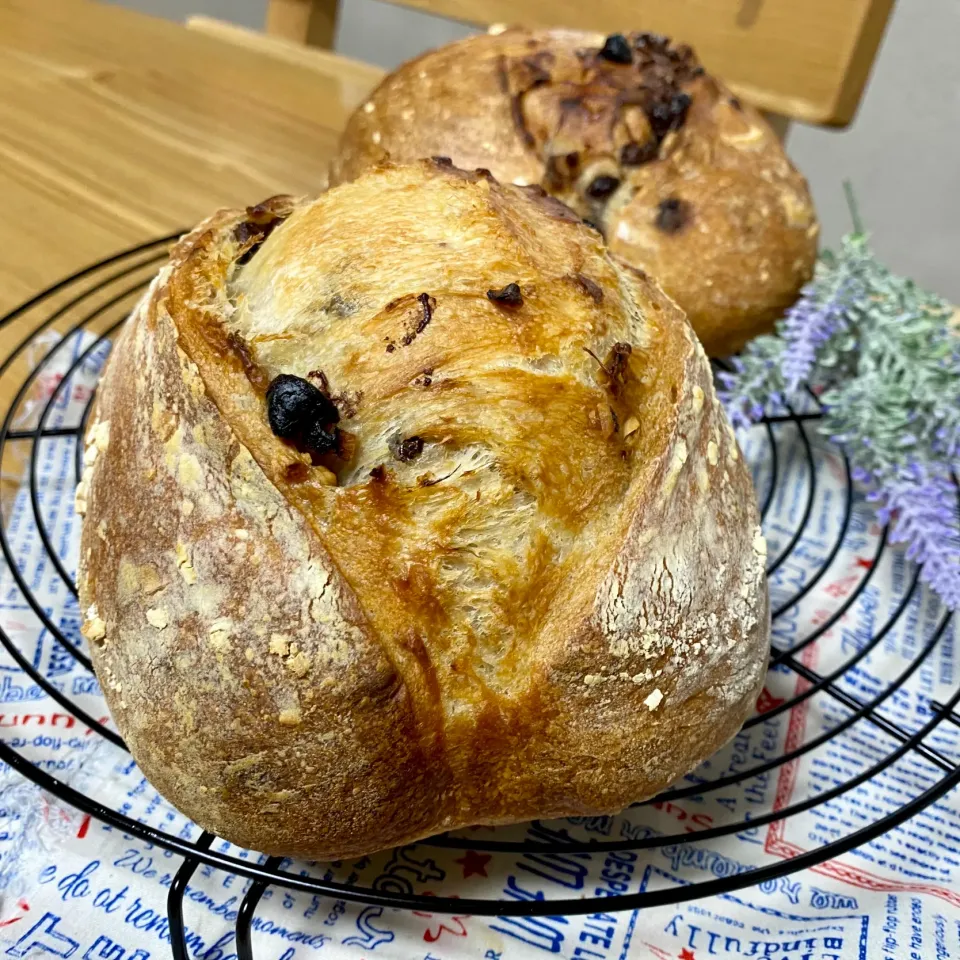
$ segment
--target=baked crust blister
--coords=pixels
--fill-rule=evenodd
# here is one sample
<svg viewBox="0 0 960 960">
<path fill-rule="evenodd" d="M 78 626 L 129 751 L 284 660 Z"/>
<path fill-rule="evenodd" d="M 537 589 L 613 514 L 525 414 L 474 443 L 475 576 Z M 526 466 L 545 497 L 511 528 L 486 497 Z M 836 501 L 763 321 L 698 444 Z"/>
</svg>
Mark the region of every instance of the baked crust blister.
<svg viewBox="0 0 960 960">
<path fill-rule="evenodd" d="M 79 584 L 94 665 L 118 727 L 149 781 L 198 824 L 241 845 L 272 853 L 325 859 L 355 856 L 464 825 L 613 812 L 659 791 L 733 736 L 753 706 L 764 672 L 769 623 L 763 544 L 751 482 L 713 389 L 708 361 L 681 312 L 650 280 L 611 257 L 596 234 L 550 197 L 438 162 L 386 165 L 311 202 L 277 197 L 253 209 L 220 211 L 179 242 L 115 345 L 100 387 L 77 500 L 84 517 Z M 337 406 L 335 453 L 274 435 L 266 392 L 279 373 L 308 380 Z"/>
</svg>

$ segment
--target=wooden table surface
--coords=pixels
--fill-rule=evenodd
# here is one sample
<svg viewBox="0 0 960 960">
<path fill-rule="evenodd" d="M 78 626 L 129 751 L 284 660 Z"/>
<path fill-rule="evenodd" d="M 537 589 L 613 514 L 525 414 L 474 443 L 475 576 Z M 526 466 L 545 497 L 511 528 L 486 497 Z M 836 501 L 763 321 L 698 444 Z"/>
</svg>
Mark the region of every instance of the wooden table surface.
<svg viewBox="0 0 960 960">
<path fill-rule="evenodd" d="M 207 23 L 199 30 L 86 0 L 0 0 L 0 315 L 74 271 L 124 249 L 191 226 L 220 206 L 250 205 L 277 193 L 312 194 L 323 188 L 326 167 L 348 115 L 383 74 L 375 67 Z M 0 422 L 46 348 L 19 349 L 22 340 L 35 334 L 35 312 L 0 328 Z M 0 455 L 0 515 L 6 518 L 26 468 L 31 445 L 16 440 L 4 443 Z M 45 385 L 34 380 L 16 407 L 12 428 L 30 426 Z M 121 313 L 133 306 L 133 300 L 116 305 Z"/>
<path fill-rule="evenodd" d="M 323 185 L 325 168 L 346 118 L 381 75 L 378 69 L 324 53 L 303 64 L 166 21 L 83 0 L 0 0 L 0 230 L 0 314 L 75 269 L 126 247 L 192 224 L 221 205 L 248 205 L 278 193 L 316 193 Z"/>
</svg>

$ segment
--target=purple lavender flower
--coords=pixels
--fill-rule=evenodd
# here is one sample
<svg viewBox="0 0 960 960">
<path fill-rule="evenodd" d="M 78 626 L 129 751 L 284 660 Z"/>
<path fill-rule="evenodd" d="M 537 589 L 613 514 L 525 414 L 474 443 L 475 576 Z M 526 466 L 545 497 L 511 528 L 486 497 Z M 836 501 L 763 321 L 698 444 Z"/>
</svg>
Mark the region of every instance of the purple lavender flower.
<svg viewBox="0 0 960 960">
<path fill-rule="evenodd" d="M 909 544 L 906 556 L 922 565 L 920 578 L 932 587 L 950 610 L 960 608 L 960 519 L 958 515 L 957 489 L 946 473 L 933 473 L 927 465 L 912 463 L 897 476 L 869 495 L 868 499 L 877 504 L 877 519 L 884 524 L 891 524 L 890 542 Z"/>
<path fill-rule="evenodd" d="M 831 339 L 846 322 L 846 312 L 855 286 L 849 277 L 838 284 L 824 302 L 818 302 L 816 283 L 808 284 L 797 301 L 786 313 L 781 330 L 782 336 L 786 342 L 781 364 L 781 369 L 789 391 L 794 392 L 809 379 L 816 363 L 818 350 Z"/>
<path fill-rule="evenodd" d="M 950 466 L 960 463 L 960 338 L 950 326 L 954 309 L 905 278 L 894 275 L 874 257 L 860 228 L 842 240 L 838 254 L 823 254 L 812 281 L 777 326 L 777 336 L 760 336 L 733 362 L 734 374 L 720 377 L 720 396 L 734 425 L 745 426 L 758 420 L 776 404 L 807 386 L 819 400 L 824 415 L 818 425 L 819 432 L 847 450 L 854 481 L 867 485 L 881 521 L 891 525 L 890 540 L 908 546 L 908 556 L 922 564 L 921 576 L 951 608 L 960 608 L 960 522 Z"/>
<path fill-rule="evenodd" d="M 952 461 L 960 459 L 960 421 L 948 427 L 940 427 L 936 432 L 932 446 L 934 450 Z"/>
<path fill-rule="evenodd" d="M 716 377 L 719 384 L 718 395 L 733 426 L 746 428 L 761 420 L 768 408 L 781 402 L 782 396 L 782 379 L 779 368 L 781 342 L 778 338 L 768 337 L 755 342 L 756 346 L 754 351 L 732 358 L 733 372 L 717 372 Z"/>
<path fill-rule="evenodd" d="M 716 379 L 720 386 L 718 390 L 719 399 L 724 406 L 731 424 L 736 428 L 747 428 L 754 422 L 763 416 L 763 406 L 749 397 L 749 389 L 743 390 L 742 376 L 746 367 L 740 358 L 734 358 L 732 362 L 736 372 L 721 371 L 716 374 Z"/>
</svg>

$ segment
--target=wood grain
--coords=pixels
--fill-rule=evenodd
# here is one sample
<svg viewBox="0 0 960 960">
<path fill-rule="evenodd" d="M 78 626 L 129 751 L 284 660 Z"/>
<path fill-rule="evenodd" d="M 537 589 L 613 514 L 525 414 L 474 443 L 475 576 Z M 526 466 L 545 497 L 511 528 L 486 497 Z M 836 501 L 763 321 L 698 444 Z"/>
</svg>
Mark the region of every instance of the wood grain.
<svg viewBox="0 0 960 960">
<path fill-rule="evenodd" d="M 289 44 L 257 45 L 126 11 L 118 7 L 73 0 L 0 0 L 0 193 L 5 205 L 0 223 L 0 315 L 73 271 L 125 248 L 191 226 L 219 206 L 249 205 L 277 193 L 312 194 L 323 188 L 326 167 L 347 117 L 381 75 L 375 68 L 299 47 L 300 59 L 290 55 Z M 38 314 L 32 313 L 0 329 L 0 364 L 12 359 L 0 376 L 0 411 L 5 412 L 39 355 L 15 352 L 20 340 L 37 329 Z M 21 475 L 27 443 L 6 444 L 0 470 L 0 491 L 5 509 Z M 133 302 L 120 301 L 106 320 L 120 319 Z"/>
<path fill-rule="evenodd" d="M 252 203 L 278 192 L 312 193 L 323 187 L 325 169 L 345 120 L 380 75 L 375 69 L 327 54 L 308 67 L 289 59 L 115 7 L 76 0 L 44 0 L 41 15 L 34 0 L 0 0 L 0 192 L 6 204 L 0 224 L 0 312 L 80 266 L 124 247 L 194 223 L 218 206 Z"/>
<path fill-rule="evenodd" d="M 395 4 L 479 24 L 498 22 L 597 30 L 606 33 L 639 29 L 664 33 L 693 45 L 707 68 L 724 78 L 736 93 L 765 111 L 817 124 L 844 126 L 852 119 L 895 0 L 642 0 L 601 0 L 587 4 L 579 0 L 389 0 Z"/>
</svg>

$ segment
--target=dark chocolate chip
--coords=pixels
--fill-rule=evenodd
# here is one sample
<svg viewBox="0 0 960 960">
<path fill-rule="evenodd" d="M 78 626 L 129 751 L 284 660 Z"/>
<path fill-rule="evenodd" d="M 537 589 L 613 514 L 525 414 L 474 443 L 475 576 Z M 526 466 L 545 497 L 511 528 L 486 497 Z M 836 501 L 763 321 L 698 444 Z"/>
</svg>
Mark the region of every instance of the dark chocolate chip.
<svg viewBox="0 0 960 960">
<path fill-rule="evenodd" d="M 397 446 L 395 453 L 396 458 L 403 462 L 409 462 L 419 457 L 423 450 L 424 446 L 424 442 L 422 438 L 418 436 L 414 436 L 403 439 Z"/>
<path fill-rule="evenodd" d="M 271 429 L 275 435 L 295 443 L 299 449 L 318 457 L 338 449 L 339 433 L 336 425 L 340 418 L 339 410 L 324 393 L 308 381 L 294 375 L 280 374 L 270 384 L 266 392 L 268 418 Z"/>
<path fill-rule="evenodd" d="M 698 66 L 692 69 L 691 74 L 690 73 L 691 78 L 697 78 L 705 74 L 705 68 L 701 66 Z"/>
<path fill-rule="evenodd" d="M 600 51 L 600 57 L 611 62 L 621 64 L 631 64 L 633 58 L 631 49 L 629 43 L 624 35 L 620 34 L 614 34 L 607 37 L 603 47 Z"/>
<path fill-rule="evenodd" d="M 513 308 L 522 306 L 523 302 L 523 298 L 521 290 L 516 281 L 508 284 L 500 290 L 491 289 L 487 291 L 487 298 L 499 306 Z"/>
<path fill-rule="evenodd" d="M 431 159 L 436 165 L 445 167 L 449 167 L 453 165 L 451 157 L 443 156 L 433 156 Z"/>
<path fill-rule="evenodd" d="M 323 455 L 337 450 L 339 446 L 338 429 L 334 426 L 315 421 L 305 432 L 303 436 L 302 445 L 306 451 L 317 456 Z"/>
<path fill-rule="evenodd" d="M 382 482 L 386 480 L 386 471 L 384 465 L 379 465 L 370 470 L 369 476 L 375 481 Z"/>
<path fill-rule="evenodd" d="M 728 101 L 729 105 L 738 111 L 742 111 L 742 104 L 740 100 L 735 96 L 731 96 Z"/>
<path fill-rule="evenodd" d="M 669 198 L 660 202 L 655 220 L 656 227 L 666 233 L 677 233 L 687 224 L 691 211 L 690 204 L 678 198 Z"/>
<path fill-rule="evenodd" d="M 624 166 L 639 166 L 651 161 L 658 156 L 659 144 L 654 140 L 649 140 L 642 144 L 634 142 L 627 143 L 621 148 L 620 157 L 620 163 Z"/>
<path fill-rule="evenodd" d="M 654 134 L 658 141 L 662 140 L 670 130 L 672 122 L 672 115 L 668 101 L 656 101 L 647 109 L 647 116 Z"/>
<path fill-rule="evenodd" d="M 602 227 L 593 221 L 587 218 L 583 218 L 583 223 L 592 229 L 603 235 L 603 231 Z"/>
<path fill-rule="evenodd" d="M 620 180 L 616 177 L 605 175 L 597 176 L 586 188 L 587 195 L 594 199 L 604 199 L 608 197 L 617 189 L 620 184 Z"/>
<path fill-rule="evenodd" d="M 652 104 L 648 111 L 648 118 L 655 134 L 661 141 L 669 131 L 682 128 L 686 118 L 692 99 L 687 93 L 678 93 L 673 95 L 667 100 L 660 100 Z"/>
<path fill-rule="evenodd" d="M 274 434 L 285 439 L 291 439 L 304 434 L 314 423 L 333 424 L 339 422 L 339 412 L 333 403 L 315 386 L 305 379 L 289 374 L 279 374 L 270 384 L 266 393 L 269 423 Z"/>
</svg>

